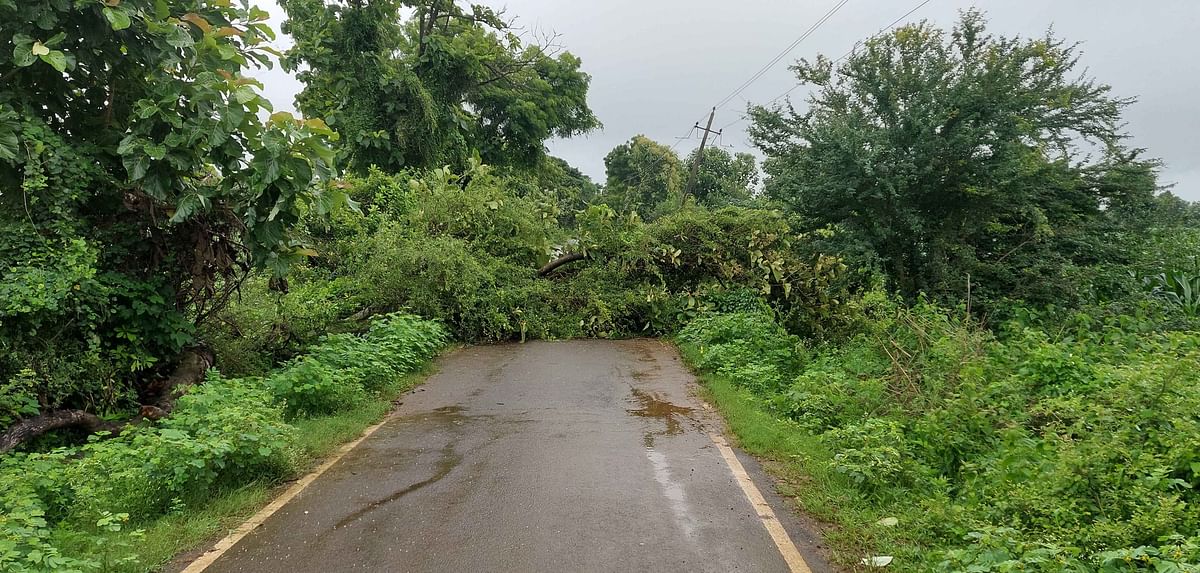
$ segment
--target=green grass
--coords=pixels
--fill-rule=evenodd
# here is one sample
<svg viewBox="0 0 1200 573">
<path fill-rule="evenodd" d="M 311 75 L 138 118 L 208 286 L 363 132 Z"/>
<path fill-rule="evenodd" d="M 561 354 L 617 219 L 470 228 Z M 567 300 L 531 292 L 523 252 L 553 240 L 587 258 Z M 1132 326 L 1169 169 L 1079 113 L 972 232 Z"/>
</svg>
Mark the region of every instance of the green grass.
<svg viewBox="0 0 1200 573">
<path fill-rule="evenodd" d="M 792 422 L 776 418 L 763 409 L 760 401 L 748 390 L 737 387 L 727 378 L 711 373 L 695 372 L 704 387 L 703 396 L 715 406 L 727 422 L 739 447 L 763 461 L 764 468 L 777 480 L 778 491 L 793 502 L 798 511 L 822 523 L 822 536 L 830 548 L 834 564 L 853 570 L 866 569 L 859 561 L 867 555 L 906 555 L 921 551 L 914 538 L 905 531 L 904 524 L 917 522 L 915 516 L 907 518 L 904 513 L 883 513 L 865 500 L 861 492 L 844 476 L 834 471 L 832 461 L 834 454 L 818 438 Z M 696 356 L 685 344 L 679 346 L 687 364 L 694 364 Z M 879 520 L 894 516 L 900 523 L 894 527 L 879 525 Z M 888 570 L 905 571 L 902 567 L 892 566 Z"/>
<path fill-rule="evenodd" d="M 291 470 L 282 480 L 255 483 L 225 490 L 204 499 L 202 504 L 192 503 L 178 511 L 148 522 L 128 525 L 123 532 L 104 534 L 100 551 L 109 551 L 108 564 L 100 570 L 104 573 L 145 573 L 162 569 L 178 556 L 190 551 L 204 549 L 235 528 L 281 493 L 283 482 L 306 474 L 342 445 L 358 437 L 368 427 L 382 420 L 393 407 L 393 401 L 402 393 L 422 383 L 435 370 L 431 362 L 421 371 L 400 377 L 371 400 L 354 409 L 327 416 L 295 420 L 291 424 L 296 428 L 294 458 Z M 55 539 L 68 552 L 74 554 L 96 553 L 92 532 L 85 536 L 69 530 L 55 531 Z M 137 560 L 120 563 L 130 557 Z"/>
</svg>

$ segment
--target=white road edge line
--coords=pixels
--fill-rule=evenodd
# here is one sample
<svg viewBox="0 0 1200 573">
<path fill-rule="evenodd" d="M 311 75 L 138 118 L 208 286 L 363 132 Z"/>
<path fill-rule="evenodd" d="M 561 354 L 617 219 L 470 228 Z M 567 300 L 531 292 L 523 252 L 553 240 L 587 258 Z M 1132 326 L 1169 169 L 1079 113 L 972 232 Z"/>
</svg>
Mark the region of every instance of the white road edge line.
<svg viewBox="0 0 1200 573">
<path fill-rule="evenodd" d="M 199 573 L 204 571 L 248 534 L 261 525 L 270 517 L 305 489 L 315 480 L 386 423 L 390 415 L 382 421 L 369 427 L 355 440 L 342 446 L 334 456 L 324 462 L 313 471 L 297 481 L 278 497 L 258 512 L 186 567 L 181 573 Z"/>
<path fill-rule="evenodd" d="M 709 436 L 733 474 L 746 497 L 754 507 L 760 520 L 772 539 L 792 573 L 812 573 L 812 571 L 769 505 L 723 436 L 710 432 Z"/>
</svg>

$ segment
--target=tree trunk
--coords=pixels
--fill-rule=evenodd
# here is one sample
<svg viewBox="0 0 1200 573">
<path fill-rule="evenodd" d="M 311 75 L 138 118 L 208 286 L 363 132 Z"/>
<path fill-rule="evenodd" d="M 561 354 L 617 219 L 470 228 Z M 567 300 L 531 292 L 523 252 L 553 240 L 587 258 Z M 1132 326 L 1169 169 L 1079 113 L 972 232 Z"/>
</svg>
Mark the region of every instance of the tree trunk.
<svg viewBox="0 0 1200 573">
<path fill-rule="evenodd" d="M 556 269 L 571 262 L 587 259 L 589 255 L 582 253 L 571 253 L 562 256 L 549 262 L 538 271 L 538 276 L 544 276 L 552 272 Z"/>
<path fill-rule="evenodd" d="M 203 382 L 206 372 L 215 364 L 215 355 L 209 348 L 195 347 L 184 351 L 177 360 L 175 370 L 166 378 L 152 382 L 143 395 L 145 401 L 136 417 L 126 422 L 109 422 L 91 413 L 80 410 L 56 410 L 18 421 L 0 434 L 0 454 L 6 453 L 26 442 L 51 431 L 67 428 L 80 428 L 90 433 L 109 431 L 115 434 L 128 425 L 138 423 L 146 419 L 155 420 L 165 417 L 172 411 L 176 400 L 185 393 L 189 386 Z"/>
<path fill-rule="evenodd" d="M 58 410 L 18 421 L 0 435 L 0 454 L 7 453 L 22 443 L 54 430 L 69 428 L 80 428 L 92 433 L 100 431 L 107 431 L 118 432 L 125 424 L 105 421 L 93 414 L 80 410 Z"/>
<path fill-rule="evenodd" d="M 208 370 L 215 365 L 215 355 L 211 349 L 204 347 L 194 347 L 184 351 L 177 362 L 174 372 L 166 378 L 152 382 L 143 397 L 146 401 L 141 408 L 140 417 L 155 420 L 165 417 L 172 411 L 176 400 L 185 393 L 188 387 L 202 382 Z"/>
</svg>

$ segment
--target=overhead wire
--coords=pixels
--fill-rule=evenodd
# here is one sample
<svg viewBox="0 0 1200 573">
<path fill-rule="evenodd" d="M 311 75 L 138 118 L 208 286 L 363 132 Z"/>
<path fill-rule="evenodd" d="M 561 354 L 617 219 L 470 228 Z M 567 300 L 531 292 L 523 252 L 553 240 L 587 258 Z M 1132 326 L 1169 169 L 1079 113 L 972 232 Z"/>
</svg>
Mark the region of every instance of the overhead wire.
<svg viewBox="0 0 1200 573">
<path fill-rule="evenodd" d="M 924 0 L 887 25 L 881 28 L 874 34 L 868 36 L 867 40 L 861 40 L 855 43 L 854 47 L 838 58 L 832 61 L 833 65 L 839 63 L 850 57 L 864 42 L 894 28 L 896 25 L 910 16 L 933 0 Z M 803 83 L 797 83 L 784 92 L 767 101 L 762 107 L 768 106 L 793 93 L 795 90 L 804 85 Z M 719 128 L 723 130 L 736 124 L 749 119 L 747 115 L 743 115 Z"/>
<path fill-rule="evenodd" d="M 837 13 L 850 0 L 839 0 L 839 1 L 783 50 L 761 67 L 748 79 L 719 101 L 712 109 L 722 108 L 735 98 L 740 96 L 742 92 L 757 81 Z M 872 38 L 890 29 L 922 8 L 933 0 L 922 0 L 920 3 L 868 38 Z M 630 175 L 620 182 L 626 185 L 636 177 L 641 178 L 651 169 L 667 159 L 665 155 L 650 165 L 643 166 L 636 175 Z M 693 124 L 685 136 L 676 138 L 676 142 L 670 148 L 673 153 L 684 140 L 691 139 L 695 129 L 704 118 L 703 116 Z M 789 95 L 804 84 L 798 83 L 786 91 L 768 101 L 765 105 L 769 105 Z M 749 118 L 744 114 L 738 118 L 718 128 L 718 133 Z M 846 53 L 833 62 L 836 64 L 848 58 L 864 41 L 859 41 Z"/>
<path fill-rule="evenodd" d="M 792 52 L 796 47 L 810 36 L 843 7 L 850 0 L 840 0 L 835 6 L 828 11 L 785 49 L 775 56 L 732 92 L 716 104 L 714 108 L 721 108 L 764 75 L 781 60 Z"/>
<path fill-rule="evenodd" d="M 871 35 L 867 39 L 856 42 L 854 46 L 844 54 L 831 63 L 835 65 L 849 58 L 864 42 L 876 37 L 883 33 L 892 29 L 899 23 L 913 14 L 933 0 L 923 0 L 914 7 L 887 25 L 879 29 L 876 33 Z M 790 94 L 804 84 L 802 83 L 797 83 L 783 93 L 769 100 L 765 105 L 769 105 L 774 103 Z"/>
<path fill-rule="evenodd" d="M 841 0 L 829 10 L 788 46 L 755 72 L 752 76 L 714 106 L 713 110 L 722 107 L 731 101 L 764 75 L 781 60 L 792 52 L 796 47 L 810 36 L 843 7 L 850 0 Z M 691 135 L 704 117 L 702 116 L 689 131 L 687 136 L 677 139 L 676 143 L 671 147 L 672 152 L 681 144 L 684 139 L 690 139 Z M 644 169 L 654 168 L 666 158 L 662 158 Z M 634 176 L 626 177 L 621 183 L 628 183 Z"/>
</svg>

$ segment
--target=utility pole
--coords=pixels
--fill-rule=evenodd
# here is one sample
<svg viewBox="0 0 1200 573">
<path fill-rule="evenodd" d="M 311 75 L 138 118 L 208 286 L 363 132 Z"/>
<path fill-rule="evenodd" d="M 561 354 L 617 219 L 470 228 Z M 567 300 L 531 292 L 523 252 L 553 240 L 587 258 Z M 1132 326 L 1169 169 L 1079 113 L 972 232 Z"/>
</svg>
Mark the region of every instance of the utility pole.
<svg viewBox="0 0 1200 573">
<path fill-rule="evenodd" d="M 694 127 L 700 129 L 704 132 L 700 146 L 692 165 L 687 186 L 681 200 L 681 206 L 685 201 L 687 196 L 693 193 L 698 175 L 699 165 L 702 159 L 709 134 L 721 135 L 722 129 L 714 132 L 711 128 L 715 114 L 716 108 L 714 107 L 711 111 L 705 127 L 701 129 L 697 121 Z"/>
</svg>

